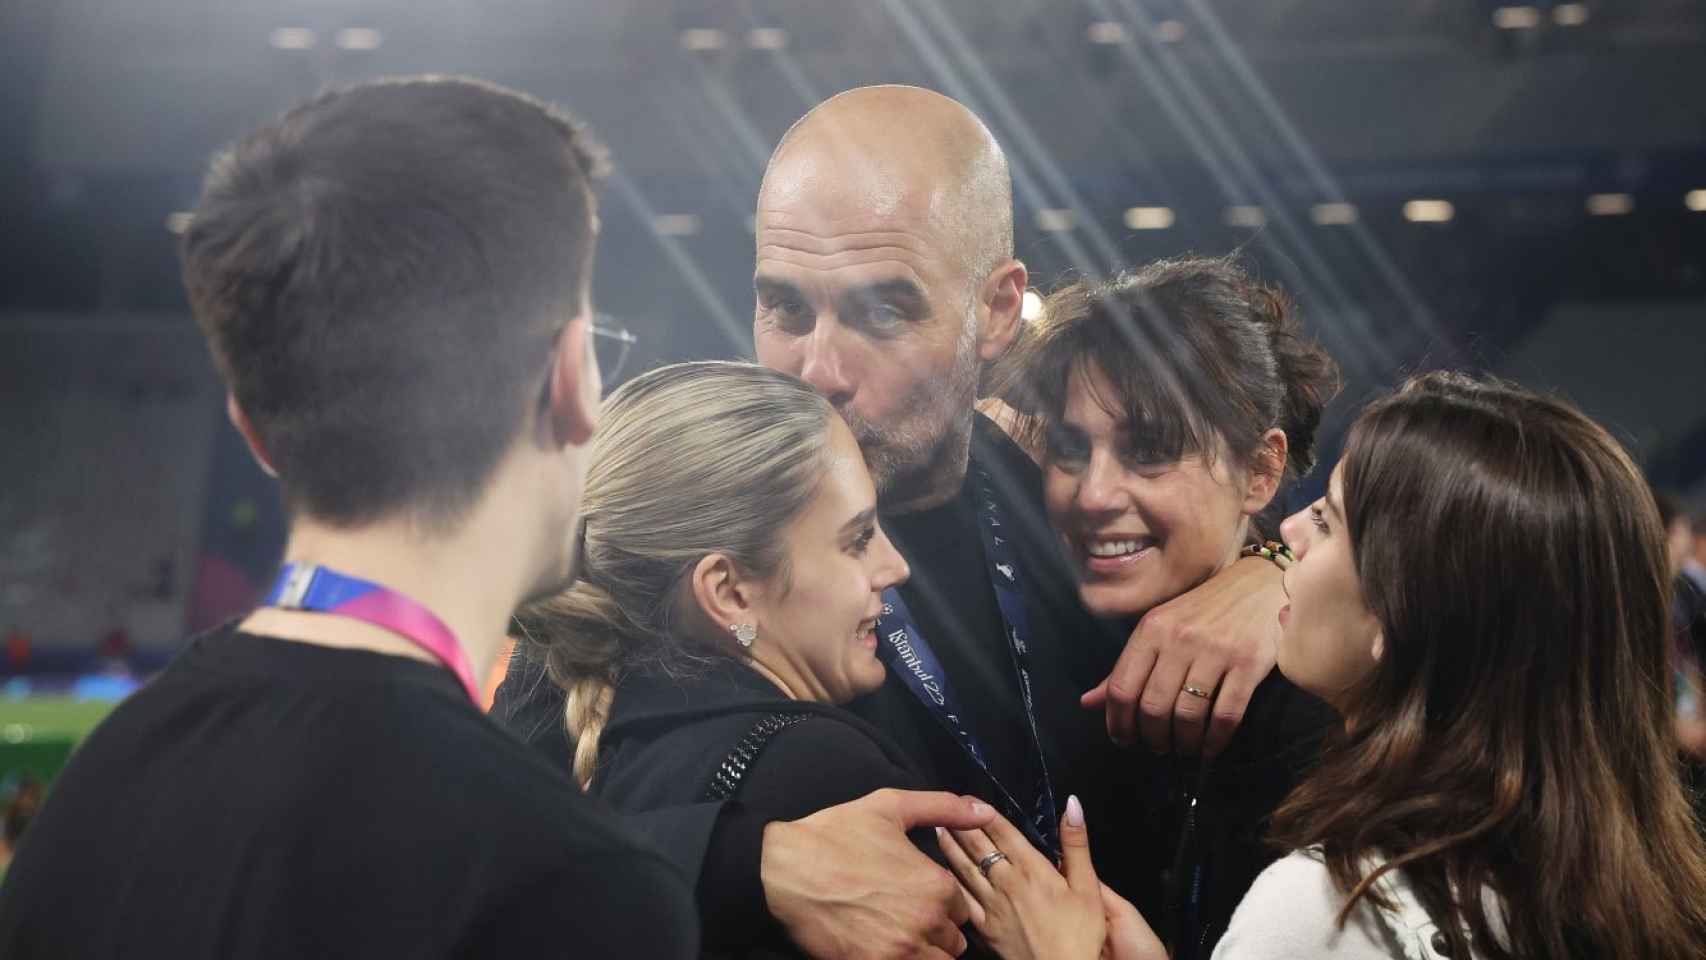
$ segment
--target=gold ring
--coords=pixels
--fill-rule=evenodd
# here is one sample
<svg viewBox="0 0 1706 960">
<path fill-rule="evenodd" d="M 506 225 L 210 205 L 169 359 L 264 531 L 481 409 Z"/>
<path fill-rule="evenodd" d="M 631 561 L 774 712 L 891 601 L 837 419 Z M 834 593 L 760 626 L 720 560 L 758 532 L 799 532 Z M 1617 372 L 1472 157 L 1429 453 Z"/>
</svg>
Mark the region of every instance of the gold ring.
<svg viewBox="0 0 1706 960">
<path fill-rule="evenodd" d="M 1182 691 L 1184 694 L 1203 699 L 1210 699 L 1210 694 L 1198 687 L 1193 685 L 1185 685 Z"/>
</svg>

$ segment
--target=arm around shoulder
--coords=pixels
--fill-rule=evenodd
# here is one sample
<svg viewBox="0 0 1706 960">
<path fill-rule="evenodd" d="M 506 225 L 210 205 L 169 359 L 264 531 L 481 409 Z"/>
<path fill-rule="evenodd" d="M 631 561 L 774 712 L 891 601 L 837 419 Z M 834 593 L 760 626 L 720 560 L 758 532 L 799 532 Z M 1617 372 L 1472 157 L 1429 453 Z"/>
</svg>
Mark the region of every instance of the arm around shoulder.
<svg viewBox="0 0 1706 960">
<path fill-rule="evenodd" d="M 911 785 L 909 775 L 889 762 L 874 742 L 849 725 L 825 718 L 810 718 L 777 732 L 755 759 L 732 802 L 726 803 L 705 848 L 697 880 L 697 895 L 706 943 L 721 946 L 747 944 L 764 934 L 771 920 L 762 873 L 766 828 L 772 823 L 797 820 L 883 788 Z"/>
<path fill-rule="evenodd" d="M 953 794 L 912 792 L 902 788 L 918 786 L 910 774 L 887 758 L 878 744 L 852 725 L 815 718 L 785 731 L 761 754 L 738 798 L 768 818 L 761 855 L 762 892 L 769 910 L 791 940 L 808 954 L 853 958 L 907 956 L 958 956 L 967 945 L 959 928 L 970 916 L 952 874 L 923 853 L 909 834 L 934 825 L 963 830 L 985 825 L 994 811 Z"/>
</svg>

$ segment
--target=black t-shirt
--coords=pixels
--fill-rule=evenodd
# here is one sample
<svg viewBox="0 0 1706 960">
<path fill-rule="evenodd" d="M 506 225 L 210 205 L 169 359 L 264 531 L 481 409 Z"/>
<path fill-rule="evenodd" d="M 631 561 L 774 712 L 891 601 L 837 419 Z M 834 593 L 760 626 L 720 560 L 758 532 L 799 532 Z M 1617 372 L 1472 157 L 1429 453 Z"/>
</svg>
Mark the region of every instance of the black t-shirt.
<svg viewBox="0 0 1706 960">
<path fill-rule="evenodd" d="M 337 650 L 224 630 L 198 638 L 165 672 L 125 702 L 81 745 L 25 836 L 0 892 L 0 957 L 278 957 L 693 956 L 697 950 L 696 913 L 687 881 L 559 773 L 474 708 L 449 672 L 426 663 L 361 651 Z"/>
</svg>

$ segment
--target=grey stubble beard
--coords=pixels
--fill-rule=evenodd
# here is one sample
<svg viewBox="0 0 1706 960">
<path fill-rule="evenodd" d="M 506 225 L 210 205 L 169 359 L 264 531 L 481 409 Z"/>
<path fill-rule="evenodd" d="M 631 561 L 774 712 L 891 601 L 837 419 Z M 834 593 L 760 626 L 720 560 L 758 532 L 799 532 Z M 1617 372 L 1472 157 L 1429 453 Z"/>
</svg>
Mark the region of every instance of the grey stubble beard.
<svg viewBox="0 0 1706 960">
<path fill-rule="evenodd" d="M 972 305 L 968 305 L 961 336 L 956 344 L 954 363 L 946 383 L 923 383 L 908 400 L 907 409 L 923 409 L 887 433 L 848 410 L 841 412 L 864 451 L 880 503 L 906 502 L 939 492 L 927 488 L 952 482 L 956 490 L 965 468 L 963 453 L 958 454 L 958 463 L 944 445 L 967 439 L 981 366 L 977 354 L 977 332 Z"/>
</svg>

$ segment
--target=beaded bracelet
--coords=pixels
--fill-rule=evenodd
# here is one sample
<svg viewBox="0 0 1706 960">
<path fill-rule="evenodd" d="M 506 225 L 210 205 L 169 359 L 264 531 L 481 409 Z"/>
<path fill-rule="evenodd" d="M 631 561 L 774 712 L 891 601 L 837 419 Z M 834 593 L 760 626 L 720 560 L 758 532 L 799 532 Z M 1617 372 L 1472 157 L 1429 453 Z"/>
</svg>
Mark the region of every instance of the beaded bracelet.
<svg viewBox="0 0 1706 960">
<path fill-rule="evenodd" d="M 1241 556 L 1248 557 L 1258 557 L 1266 559 L 1272 562 L 1282 570 L 1288 569 L 1296 560 L 1295 556 L 1287 546 L 1277 541 L 1267 541 L 1259 543 L 1246 545 L 1241 552 Z"/>
</svg>

